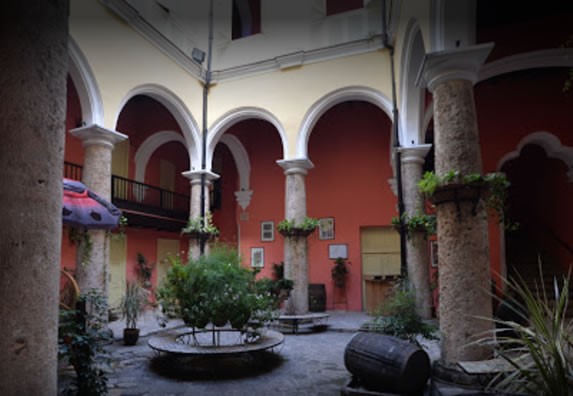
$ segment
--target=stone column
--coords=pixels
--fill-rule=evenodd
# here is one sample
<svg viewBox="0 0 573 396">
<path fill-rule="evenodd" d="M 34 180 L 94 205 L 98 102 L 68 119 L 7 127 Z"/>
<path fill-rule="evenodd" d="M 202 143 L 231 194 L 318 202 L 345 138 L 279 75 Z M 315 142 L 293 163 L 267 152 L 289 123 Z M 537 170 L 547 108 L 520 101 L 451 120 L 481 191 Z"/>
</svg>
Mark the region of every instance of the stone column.
<svg viewBox="0 0 573 396">
<path fill-rule="evenodd" d="M 0 64 L 0 132 L 2 137 L 0 147 L 0 204 L 2 226 L 0 230 L 0 319 L 0 394 L 5 396 L 20 395 L 57 395 L 57 353 L 59 273 L 62 227 L 62 170 L 64 146 L 66 107 L 66 81 L 68 66 L 68 0 L 26 2 L 9 1 L 0 14 L 0 46 L 2 53 Z"/>
<path fill-rule="evenodd" d="M 308 301 L 308 254 L 307 237 L 304 236 L 284 237 L 284 250 L 285 278 L 293 280 L 294 286 L 290 296 L 286 304 L 286 313 L 300 315 L 308 313 L 309 308 Z M 282 160 L 276 162 L 285 170 L 286 182 L 285 205 L 285 218 L 288 220 L 294 220 L 295 224 L 301 224 L 307 216 L 306 204 L 305 177 L 309 169 L 314 166 L 310 160 L 306 159 L 295 159 L 293 160 Z"/>
<path fill-rule="evenodd" d="M 70 130 L 70 133 L 80 139 L 85 150 L 84 161 L 82 173 L 82 182 L 91 190 L 103 198 L 111 202 L 111 180 L 112 150 L 117 143 L 127 139 L 126 135 L 102 127 L 95 124 Z M 87 292 L 92 289 L 99 290 L 106 301 L 108 296 L 109 266 L 109 245 L 106 239 L 106 230 L 88 230 L 88 235 L 92 245 L 88 252 L 86 263 L 82 259 L 82 251 L 87 247 L 82 243 L 78 249 L 78 257 L 76 273 L 78 284 L 82 293 Z"/>
<path fill-rule="evenodd" d="M 432 298 L 430 288 L 428 263 L 429 265 L 427 235 L 421 231 L 414 231 L 406 239 L 408 278 L 411 286 L 415 292 L 416 310 L 419 316 L 424 319 L 431 319 L 431 304 Z M 416 216 L 424 213 L 423 201 L 417 185 L 422 176 L 423 166 L 425 158 L 432 145 L 421 145 L 419 146 L 401 148 L 402 178 L 403 197 L 405 213 L 409 216 Z"/>
<path fill-rule="evenodd" d="M 492 329 L 492 322 L 477 317 L 492 318 L 491 298 L 488 293 L 490 289 L 490 269 L 487 222 L 485 208 L 480 204 L 472 214 L 474 203 L 470 201 L 449 201 L 437 205 L 438 259 L 439 267 L 440 329 L 442 337 L 442 363 L 446 366 L 455 367 L 456 362 L 481 360 L 490 357 L 491 352 L 489 348 L 474 346 L 468 347 L 469 343 L 485 332 Z M 492 49 L 492 43 L 457 50 L 445 51 L 426 55 L 421 75 L 434 97 L 435 162 L 436 174 L 442 175 L 451 170 L 458 170 L 462 175 L 482 171 L 479 137 L 473 91 L 479 69 Z"/>
<path fill-rule="evenodd" d="M 219 178 L 218 174 L 206 171 L 187 171 L 182 174 L 190 180 L 191 187 L 190 210 L 190 219 L 201 217 L 201 175 L 205 173 L 206 179 L 205 206 L 206 214 L 209 210 L 210 204 L 210 199 L 209 190 L 213 180 Z M 196 238 L 190 238 L 189 243 L 189 250 L 188 255 L 190 259 L 197 260 L 200 256 L 200 241 Z M 205 245 L 205 254 L 208 254 L 209 250 L 209 241 L 207 241 Z"/>
</svg>

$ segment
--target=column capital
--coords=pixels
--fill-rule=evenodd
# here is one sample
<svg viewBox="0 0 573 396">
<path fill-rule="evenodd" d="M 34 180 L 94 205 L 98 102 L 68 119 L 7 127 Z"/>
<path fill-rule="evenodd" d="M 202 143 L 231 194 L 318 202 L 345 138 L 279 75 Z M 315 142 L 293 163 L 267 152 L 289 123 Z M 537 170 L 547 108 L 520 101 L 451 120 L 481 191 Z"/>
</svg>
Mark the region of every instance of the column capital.
<svg viewBox="0 0 573 396">
<path fill-rule="evenodd" d="M 401 154 L 401 162 L 405 164 L 408 163 L 413 163 L 424 164 L 426 156 L 430 150 L 432 145 L 430 144 L 421 145 L 406 147 L 400 147 L 399 150 Z"/>
<path fill-rule="evenodd" d="M 201 177 L 204 173 L 207 180 L 205 181 L 210 182 L 219 178 L 220 177 L 219 175 L 209 171 L 205 170 L 189 170 L 191 171 L 187 171 L 180 173 L 186 178 L 190 179 L 192 185 L 193 184 L 197 184 L 201 182 Z"/>
<path fill-rule="evenodd" d="M 474 85 L 478 80 L 478 72 L 494 46 L 493 42 L 478 45 L 430 53 L 425 55 L 423 62 L 418 74 L 416 84 L 422 86 L 427 86 L 432 93 L 436 86 L 443 82 L 455 79 L 470 80 Z"/>
<path fill-rule="evenodd" d="M 295 174 L 299 174 L 306 175 L 309 169 L 313 169 L 314 165 L 309 159 L 305 158 L 299 158 L 295 159 L 281 160 L 276 161 L 279 166 L 285 170 L 285 175 Z"/>
<path fill-rule="evenodd" d="M 82 140 L 83 147 L 86 147 L 94 145 L 99 145 L 113 149 L 116 144 L 128 139 L 127 135 L 103 127 L 96 124 L 93 124 L 69 130 L 70 134 Z"/>
</svg>

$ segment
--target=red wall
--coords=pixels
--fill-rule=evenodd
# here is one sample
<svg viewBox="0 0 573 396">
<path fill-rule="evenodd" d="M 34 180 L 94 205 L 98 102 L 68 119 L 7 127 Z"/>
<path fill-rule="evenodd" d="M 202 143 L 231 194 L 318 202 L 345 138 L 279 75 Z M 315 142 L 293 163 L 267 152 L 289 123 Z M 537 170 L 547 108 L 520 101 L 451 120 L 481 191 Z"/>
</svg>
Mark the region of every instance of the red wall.
<svg viewBox="0 0 573 396">
<path fill-rule="evenodd" d="M 309 142 L 309 157 L 316 167 L 309 171 L 306 182 L 307 189 L 308 215 L 316 218 L 333 217 L 335 222 L 335 240 L 319 240 L 317 233 L 309 238 L 309 274 L 311 283 L 324 283 L 326 287 L 328 309 L 333 307 L 333 289 L 330 272 L 334 262 L 328 258 L 328 245 L 343 243 L 348 245 L 350 271 L 346 288 L 347 308 L 351 310 L 362 310 L 362 280 L 360 234 L 361 227 L 390 225 L 392 217 L 396 215 L 396 198 L 390 189 L 388 181 L 392 176 L 389 156 L 391 123 L 385 113 L 373 105 L 363 102 L 347 102 L 338 105 L 326 112 L 313 129 Z"/>
<path fill-rule="evenodd" d="M 259 276 L 272 277 L 272 264 L 283 262 L 283 239 L 276 231 L 276 226 L 284 217 L 285 177 L 282 170 L 275 161 L 283 159 L 282 144 L 278 133 L 272 124 L 264 121 L 252 119 L 240 122 L 232 127 L 228 132 L 238 137 L 248 153 L 251 166 L 251 176 L 250 187 L 253 192 L 252 200 L 244 214 L 239 206 L 236 210 L 236 222 L 239 226 L 241 251 L 244 266 L 250 266 L 250 252 L 252 247 L 264 247 L 264 267 Z M 271 242 L 262 242 L 260 233 L 261 221 L 275 221 L 275 239 Z"/>
<path fill-rule="evenodd" d="M 236 201 L 235 193 L 239 188 L 239 183 L 236 166 L 232 155 L 225 144 L 218 144 L 215 150 L 214 160 L 220 164 L 221 169 L 213 170 L 220 175 L 221 208 L 213 210 L 213 222 L 216 224 L 220 231 L 219 241 L 237 248 L 238 241 L 237 210 L 241 210 Z"/>
</svg>

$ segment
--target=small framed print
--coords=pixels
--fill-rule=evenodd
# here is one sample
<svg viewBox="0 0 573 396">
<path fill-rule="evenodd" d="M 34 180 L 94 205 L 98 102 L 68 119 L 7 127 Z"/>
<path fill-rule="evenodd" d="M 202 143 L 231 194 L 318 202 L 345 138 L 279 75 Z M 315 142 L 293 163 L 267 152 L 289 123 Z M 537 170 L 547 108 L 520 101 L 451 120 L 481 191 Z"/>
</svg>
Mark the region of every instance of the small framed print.
<svg viewBox="0 0 573 396">
<path fill-rule="evenodd" d="M 328 251 L 329 259 L 335 260 L 335 259 L 339 258 L 348 259 L 348 249 L 347 244 L 329 244 L 328 247 Z"/>
<path fill-rule="evenodd" d="M 331 218 L 323 218 L 319 219 L 319 239 L 322 240 L 330 240 L 334 239 L 335 235 L 334 226 L 334 218 L 329 217 Z"/>
<path fill-rule="evenodd" d="M 430 250 L 431 266 L 437 268 L 438 266 L 438 244 L 437 240 L 432 240 L 430 243 Z"/>
<path fill-rule="evenodd" d="M 261 222 L 261 241 L 266 242 L 270 241 L 274 241 L 274 222 L 272 221 L 265 221 Z"/>
<path fill-rule="evenodd" d="M 260 247 L 255 247 L 251 248 L 251 267 L 256 268 L 263 268 L 264 266 L 264 248 Z"/>
</svg>

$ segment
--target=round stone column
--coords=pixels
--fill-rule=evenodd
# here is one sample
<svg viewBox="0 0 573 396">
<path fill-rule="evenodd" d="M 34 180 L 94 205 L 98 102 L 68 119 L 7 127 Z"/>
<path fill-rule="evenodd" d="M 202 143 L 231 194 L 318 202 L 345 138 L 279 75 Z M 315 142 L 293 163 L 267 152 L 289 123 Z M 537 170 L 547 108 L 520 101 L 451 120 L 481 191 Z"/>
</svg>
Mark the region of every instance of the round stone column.
<svg viewBox="0 0 573 396">
<path fill-rule="evenodd" d="M 300 315 L 308 313 L 309 309 L 308 298 L 308 245 L 306 236 L 291 236 L 284 238 L 284 250 L 285 278 L 294 281 L 294 286 L 290 296 L 285 305 L 286 313 L 289 314 Z M 306 208 L 306 200 L 305 177 L 310 169 L 314 166 L 310 160 L 306 159 L 296 159 L 292 160 L 276 161 L 285 171 L 286 180 L 285 207 L 285 219 L 294 221 L 295 225 L 303 222 L 307 215 Z"/>
<path fill-rule="evenodd" d="M 190 179 L 191 188 L 190 197 L 190 218 L 193 219 L 201 217 L 201 177 L 204 173 L 206 177 L 206 183 L 205 187 L 207 191 L 204 194 L 206 213 L 209 211 L 210 203 L 210 196 L 208 192 L 213 180 L 219 178 L 218 174 L 206 171 L 187 171 L 182 173 L 186 178 Z M 200 240 L 196 238 L 190 238 L 189 243 L 189 249 L 188 254 L 190 259 L 197 260 L 200 256 Z M 205 254 L 208 254 L 209 250 L 209 241 L 206 241 L 205 246 Z"/>
<path fill-rule="evenodd" d="M 0 394 L 5 396 L 20 395 L 57 395 L 57 353 L 59 273 L 62 227 L 62 171 L 64 147 L 66 107 L 66 80 L 68 68 L 68 0 L 28 2 L 9 2 L 0 15 L 0 45 L 2 49 L 0 103 L 0 130 L 2 134 L 0 149 L 0 185 L 0 205 L 2 212 L 0 232 L 0 301 L 0 356 Z"/>
<path fill-rule="evenodd" d="M 429 262 L 427 237 L 425 233 L 421 231 L 416 231 L 409 234 L 406 240 L 408 277 L 410 284 L 414 291 L 416 304 L 416 310 L 419 316 L 424 319 L 430 319 L 432 314 L 431 312 L 432 298 L 430 289 L 429 274 Z M 402 185 L 405 212 L 409 217 L 424 214 L 423 201 L 417 185 L 422 176 L 424 160 L 432 145 L 421 145 L 419 146 L 401 148 L 402 176 Z"/>
<path fill-rule="evenodd" d="M 82 174 L 82 182 L 91 190 L 103 198 L 111 202 L 111 180 L 112 150 L 117 143 L 127 139 L 126 135 L 102 127 L 95 124 L 70 130 L 70 133 L 80 139 L 85 150 Z M 76 278 L 82 294 L 92 289 L 98 290 L 107 302 L 109 273 L 109 247 L 105 230 L 87 230 L 92 245 L 86 257 L 86 262 L 82 262 L 82 253 L 86 246 L 82 243 L 78 248 L 78 258 L 76 272 Z"/>
<path fill-rule="evenodd" d="M 492 328 L 492 322 L 478 317 L 492 318 L 491 298 L 488 293 L 490 289 L 490 269 L 487 222 L 485 208 L 481 205 L 474 209 L 474 203 L 470 201 L 449 201 L 437 204 L 437 222 L 440 307 L 439 311 L 443 365 L 455 367 L 458 361 L 473 361 L 489 358 L 492 352 L 489 348 L 477 346 L 468 347 L 468 344 Z M 457 50 L 447 51 L 427 55 L 423 65 L 422 76 L 433 95 L 434 102 L 435 162 L 436 174 L 442 175 L 451 170 L 458 170 L 462 175 L 482 172 L 479 137 L 472 85 L 477 81 L 477 74 L 492 48 L 492 43 Z"/>
</svg>

